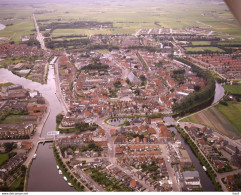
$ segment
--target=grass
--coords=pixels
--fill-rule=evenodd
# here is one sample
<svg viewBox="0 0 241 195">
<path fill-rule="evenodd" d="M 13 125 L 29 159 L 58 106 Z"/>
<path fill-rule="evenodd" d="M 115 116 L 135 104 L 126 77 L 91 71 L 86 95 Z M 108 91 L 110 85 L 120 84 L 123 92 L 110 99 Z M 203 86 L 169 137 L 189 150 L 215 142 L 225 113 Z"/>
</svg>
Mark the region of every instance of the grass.
<svg viewBox="0 0 241 195">
<path fill-rule="evenodd" d="M 32 33 L 34 28 L 31 16 L 35 9 L 38 11 L 45 10 L 49 12 L 42 14 L 36 14 L 37 20 L 49 20 L 47 21 L 42 21 L 43 24 L 60 21 L 63 22 L 71 22 L 83 20 L 88 20 L 104 22 L 109 21 L 113 22 L 113 28 L 105 28 L 101 30 L 77 29 L 73 30 L 61 29 L 55 30 L 52 35 L 57 36 L 60 34 L 64 35 L 75 34 L 94 34 L 98 33 L 105 34 L 133 34 L 141 28 L 160 28 L 164 27 L 169 28 L 179 28 L 195 26 L 201 27 L 219 32 L 220 36 L 224 36 L 224 33 L 237 36 L 236 39 L 240 38 L 241 31 L 239 25 L 230 12 L 226 11 L 228 9 L 225 4 L 219 5 L 216 4 L 211 1 L 207 2 L 195 0 L 196 1 L 182 1 L 178 0 L 167 2 L 163 0 L 153 1 L 135 0 L 137 1 L 98 1 L 75 1 L 70 4 L 66 2 L 57 3 L 53 2 L 39 2 L 38 5 L 32 5 L 25 3 L 21 0 L 16 2 L 3 0 L 7 2 L 0 7 L 0 18 L 6 18 L 13 17 L 17 20 L 1 22 L 5 24 L 10 23 L 13 25 L 0 32 L 0 37 L 3 36 L 12 37 L 12 40 L 19 41 L 20 36 Z M 212 26 L 211 28 L 207 26 L 196 22 L 196 20 Z M 201 16 L 204 12 L 205 16 Z M 54 7 L 54 10 L 49 8 Z M 176 6 L 173 6 L 174 2 Z"/>
<path fill-rule="evenodd" d="M 107 50 L 97 50 L 98 53 L 105 54 L 109 53 L 109 51 Z"/>
<path fill-rule="evenodd" d="M 225 45 L 223 46 L 227 45 L 229 46 L 230 45 L 241 45 L 241 41 L 233 41 L 229 42 L 219 42 L 218 45 Z"/>
<path fill-rule="evenodd" d="M 232 94 L 241 95 L 241 84 L 237 84 L 239 85 L 225 85 L 224 88 L 226 91 L 231 93 Z"/>
<path fill-rule="evenodd" d="M 196 46 L 203 45 L 209 45 L 212 43 L 209 41 L 194 41 L 193 40 L 192 45 Z"/>
<path fill-rule="evenodd" d="M 13 85 L 13 84 L 9 82 L 7 83 L 0 83 L 0 91 L 2 87 L 7 87 Z"/>
<path fill-rule="evenodd" d="M 17 178 L 9 187 L 10 191 L 20 191 L 17 189 L 21 186 L 21 182 L 23 182 L 24 178 L 25 177 L 21 177 L 21 176 Z"/>
<path fill-rule="evenodd" d="M 219 52 L 223 52 L 225 51 L 221 49 L 216 47 L 189 47 L 185 49 L 187 50 L 185 51 L 190 52 L 200 52 L 204 51 Z"/>
<path fill-rule="evenodd" d="M 3 153 L 1 154 L 0 155 L 0 166 L 1 166 L 7 161 L 9 157 L 9 153 Z"/>
<path fill-rule="evenodd" d="M 228 102 L 228 106 L 226 106 L 219 104 L 217 107 L 217 108 L 231 123 L 235 128 L 240 136 L 241 138 L 241 122 L 240 118 L 241 114 L 241 102 L 237 103 Z"/>
<path fill-rule="evenodd" d="M 34 26 L 33 21 L 30 17 L 29 19 L 18 20 L 3 22 L 4 25 L 8 24 L 12 24 L 11 26 L 7 26 L 5 29 L 0 31 L 0 37 L 9 37 L 12 39 L 9 41 L 15 41 L 13 42 L 19 43 L 21 40 L 21 36 L 29 36 L 34 33 Z M 29 17 L 31 16 L 30 14 Z"/>
<path fill-rule="evenodd" d="M 6 68 L 10 65 L 15 65 L 19 63 L 23 63 L 29 61 L 33 62 L 35 61 L 34 58 L 22 57 L 8 57 L 4 59 L 5 60 L 0 61 L 0 66 L 1 66 L 5 68 Z"/>
<path fill-rule="evenodd" d="M 14 123 L 19 124 L 23 124 L 24 120 L 26 116 L 24 115 L 12 115 L 8 116 L 4 121 L 1 121 L 1 123 L 6 124 L 13 124 Z"/>
<path fill-rule="evenodd" d="M 213 107 L 190 116 L 182 120 L 184 122 L 190 122 L 204 125 L 232 139 L 240 139 L 241 137 L 241 123 L 240 119 L 241 111 L 241 103 L 236 103 L 228 102 L 228 106 L 226 106 L 219 104 L 214 107 Z"/>
</svg>

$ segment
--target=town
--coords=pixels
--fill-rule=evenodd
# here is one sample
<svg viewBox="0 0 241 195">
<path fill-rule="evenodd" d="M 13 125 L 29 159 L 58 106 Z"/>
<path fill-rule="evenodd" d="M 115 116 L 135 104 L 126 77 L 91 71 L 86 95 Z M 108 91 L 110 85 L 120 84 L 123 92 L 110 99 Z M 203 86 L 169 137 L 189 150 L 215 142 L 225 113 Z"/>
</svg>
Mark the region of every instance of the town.
<svg viewBox="0 0 241 195">
<path fill-rule="evenodd" d="M 22 182 L 20 188 L 25 189 L 27 173 L 36 156 L 38 144 L 48 142 L 53 142 L 53 151 L 59 172 L 70 185 L 79 191 L 157 191 L 204 191 L 204 182 L 200 175 L 200 168 L 217 191 L 231 191 L 240 190 L 241 158 L 241 147 L 239 142 L 222 135 L 209 127 L 189 122 L 179 121 L 180 117 L 202 109 L 211 105 L 214 97 L 216 83 L 229 84 L 241 77 L 240 51 L 237 45 L 228 44 L 228 40 L 217 38 L 205 29 L 195 27 L 179 29 L 164 28 L 158 29 L 141 29 L 134 35 L 94 35 L 82 38 L 80 45 L 67 40 L 65 51 L 58 50 L 64 43 L 47 38 L 42 42 L 38 31 L 36 36 L 30 39 L 40 39 L 41 46 L 24 44 L 4 43 L 0 45 L 1 67 L 18 76 L 43 84 L 47 82 L 49 75 L 48 71 L 52 70 L 56 87 L 54 91 L 63 110 L 56 117 L 56 128 L 48 131 L 58 131 L 47 138 L 41 137 L 42 128 L 48 118 L 51 105 L 38 90 L 25 89 L 22 85 L 7 81 L 1 83 L 0 104 L 0 121 L 1 155 L 5 155 L 5 160 L 1 162 L 0 177 L 1 189 L 16 190 L 13 186 L 16 179 Z M 194 156 L 201 163 L 199 170 L 193 160 Z M 83 51 L 84 41 L 89 47 Z M 105 24 L 107 29 L 111 24 Z"/>
</svg>

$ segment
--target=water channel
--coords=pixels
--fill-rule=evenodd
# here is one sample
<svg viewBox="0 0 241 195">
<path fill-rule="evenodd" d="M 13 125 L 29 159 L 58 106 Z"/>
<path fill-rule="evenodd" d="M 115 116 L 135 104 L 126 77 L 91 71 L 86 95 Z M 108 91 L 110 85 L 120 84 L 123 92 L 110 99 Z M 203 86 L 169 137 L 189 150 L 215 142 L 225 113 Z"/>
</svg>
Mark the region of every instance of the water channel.
<svg viewBox="0 0 241 195">
<path fill-rule="evenodd" d="M 28 186 L 28 191 L 75 191 L 75 189 L 69 186 L 63 179 L 63 175 L 59 175 L 56 166 L 56 162 L 53 154 L 53 150 L 50 143 L 44 145 L 40 144 L 37 151 L 37 158 L 33 162 L 30 170 Z M 34 90 L 38 90 L 43 96 L 43 97 L 47 99 L 50 105 L 51 112 L 45 124 L 42 132 L 41 137 L 47 137 L 47 132 L 51 131 L 55 131 L 56 127 L 56 115 L 62 111 L 62 107 L 55 93 L 56 91 L 54 70 L 52 66 L 49 68 L 48 79 L 47 84 L 42 85 L 42 84 L 25 79 L 13 74 L 13 73 L 6 69 L 0 69 L 1 80 L 11 82 L 15 84 L 21 84 L 24 88 Z"/>
<path fill-rule="evenodd" d="M 190 147 L 185 141 L 175 127 L 170 127 L 169 130 L 173 131 L 178 137 L 184 147 L 188 153 L 192 161 L 194 166 L 199 173 L 200 177 L 200 180 L 203 187 L 204 191 L 215 191 L 215 187 L 206 173 L 203 168 L 200 162 L 193 152 L 192 151 Z M 216 86 L 214 99 L 212 103 L 212 105 L 217 103 L 225 94 L 225 91 L 221 84 L 216 83 Z M 169 122 L 174 122 L 174 119 L 171 117 L 164 117 L 163 120 L 168 123 Z"/>
<path fill-rule="evenodd" d="M 28 191 L 75 191 L 75 189 L 67 185 L 67 183 L 63 180 L 63 176 L 58 174 L 56 167 L 56 162 L 54 157 L 51 142 L 44 145 L 40 144 L 37 151 L 37 158 L 33 162 L 30 171 L 28 187 Z M 48 80 L 47 84 L 42 85 L 42 84 L 31 81 L 13 74 L 13 73 L 6 69 L 0 69 L 1 80 L 11 82 L 15 84 L 21 84 L 24 88 L 33 90 L 37 90 L 47 99 L 50 104 L 51 111 L 42 132 L 41 137 L 46 137 L 48 131 L 54 131 L 56 126 L 56 115 L 62 111 L 62 107 L 56 95 L 56 91 L 54 69 L 52 66 L 50 66 L 48 76 Z M 178 136 L 191 158 L 195 167 L 198 171 L 200 175 L 201 182 L 205 191 L 214 191 L 215 189 L 213 185 L 208 176 L 207 176 L 200 163 L 191 150 L 188 144 L 185 143 L 185 142 L 175 128 L 170 128 L 170 130 L 175 132 Z M 223 97 L 224 93 L 224 89 L 221 85 L 216 83 L 216 90 L 214 99 L 213 104 Z M 163 119 L 167 122 L 172 122 L 173 118 L 167 117 Z"/>
<path fill-rule="evenodd" d="M 0 30 L 4 30 L 6 27 L 6 26 L 0 23 Z"/>
</svg>

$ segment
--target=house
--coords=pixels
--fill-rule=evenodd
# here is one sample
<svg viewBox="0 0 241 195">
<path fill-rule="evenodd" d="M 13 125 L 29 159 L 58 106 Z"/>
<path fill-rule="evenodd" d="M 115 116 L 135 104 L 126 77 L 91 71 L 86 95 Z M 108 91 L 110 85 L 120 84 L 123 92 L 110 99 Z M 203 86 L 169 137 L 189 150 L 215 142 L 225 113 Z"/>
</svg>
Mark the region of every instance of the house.
<svg viewBox="0 0 241 195">
<path fill-rule="evenodd" d="M 236 150 L 236 148 L 232 145 L 229 144 L 223 147 L 225 151 L 232 155 L 235 154 Z"/>
<path fill-rule="evenodd" d="M 110 132 L 111 136 L 115 136 L 117 134 L 117 130 L 115 129 L 111 129 Z"/>
<path fill-rule="evenodd" d="M 156 119 L 151 119 L 151 124 L 162 123 L 163 121 L 163 119 L 161 118 L 154 118 Z"/>
<path fill-rule="evenodd" d="M 189 191 L 190 190 L 197 188 L 201 188 L 202 187 L 201 185 L 198 171 L 186 171 L 182 173 L 183 175 L 184 181 L 184 183 Z"/>
<path fill-rule="evenodd" d="M 130 182 L 130 187 L 132 188 L 136 188 L 137 183 L 133 178 Z"/>
<path fill-rule="evenodd" d="M 147 132 L 150 134 L 156 134 L 156 130 L 153 128 L 148 128 Z"/>
<path fill-rule="evenodd" d="M 9 138 L 9 137 L 13 138 L 17 138 L 25 136 L 30 136 L 32 133 L 34 128 L 32 124 L 4 124 L 0 124 L 0 138 Z"/>
</svg>

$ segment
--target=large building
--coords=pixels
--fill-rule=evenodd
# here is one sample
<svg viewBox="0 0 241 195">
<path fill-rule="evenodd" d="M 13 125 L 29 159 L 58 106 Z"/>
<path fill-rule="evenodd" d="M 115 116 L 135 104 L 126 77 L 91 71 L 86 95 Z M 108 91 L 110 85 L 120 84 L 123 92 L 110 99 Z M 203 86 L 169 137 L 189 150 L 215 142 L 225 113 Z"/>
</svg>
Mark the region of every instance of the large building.
<svg viewBox="0 0 241 195">
<path fill-rule="evenodd" d="M 0 124 L 0 138 L 15 138 L 27 136 L 30 136 L 34 129 L 32 124 L 24 124 L 26 125 L 18 124 Z"/>
</svg>

